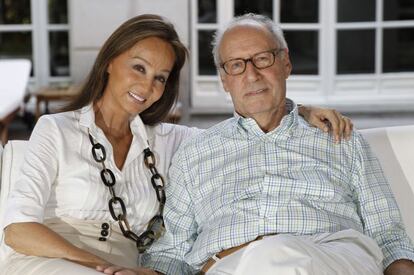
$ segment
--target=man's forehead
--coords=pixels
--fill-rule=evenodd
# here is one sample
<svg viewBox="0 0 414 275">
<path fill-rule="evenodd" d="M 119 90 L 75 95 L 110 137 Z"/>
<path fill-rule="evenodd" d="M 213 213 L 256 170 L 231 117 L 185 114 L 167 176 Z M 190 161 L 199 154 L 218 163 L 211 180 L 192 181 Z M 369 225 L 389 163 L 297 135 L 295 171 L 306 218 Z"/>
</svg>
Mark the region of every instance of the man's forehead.
<svg viewBox="0 0 414 275">
<path fill-rule="evenodd" d="M 224 33 L 220 47 L 220 55 L 226 55 L 225 58 L 229 58 L 236 57 L 232 55 L 238 53 L 240 51 L 247 51 L 251 54 L 255 53 L 259 51 L 263 51 L 268 50 L 277 46 L 277 43 L 266 27 L 259 23 L 252 21 L 250 21 L 245 24 L 238 24 L 231 27 Z"/>
<path fill-rule="evenodd" d="M 258 22 L 251 20 L 246 20 L 237 23 L 227 28 L 225 32 L 224 33 L 223 37 L 236 33 L 239 34 L 245 32 L 250 32 L 250 31 L 267 33 L 268 31 L 264 25 Z"/>
</svg>

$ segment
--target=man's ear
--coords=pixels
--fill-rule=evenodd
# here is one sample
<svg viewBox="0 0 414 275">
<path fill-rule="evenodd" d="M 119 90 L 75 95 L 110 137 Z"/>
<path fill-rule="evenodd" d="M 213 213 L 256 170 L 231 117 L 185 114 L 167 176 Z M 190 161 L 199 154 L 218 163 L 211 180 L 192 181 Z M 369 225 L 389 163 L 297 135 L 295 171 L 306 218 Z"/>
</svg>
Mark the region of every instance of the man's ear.
<svg viewBox="0 0 414 275">
<path fill-rule="evenodd" d="M 219 73 L 222 85 L 225 91 L 226 92 L 228 93 L 229 92 L 227 82 L 226 80 L 226 76 L 224 72 L 221 71 L 223 70 L 219 70 L 218 73 Z"/>
<path fill-rule="evenodd" d="M 292 69 L 292 65 L 290 60 L 289 51 L 287 48 L 285 49 L 284 49 L 282 58 L 283 62 L 284 71 L 285 75 L 285 79 L 286 79 L 290 76 Z"/>
</svg>

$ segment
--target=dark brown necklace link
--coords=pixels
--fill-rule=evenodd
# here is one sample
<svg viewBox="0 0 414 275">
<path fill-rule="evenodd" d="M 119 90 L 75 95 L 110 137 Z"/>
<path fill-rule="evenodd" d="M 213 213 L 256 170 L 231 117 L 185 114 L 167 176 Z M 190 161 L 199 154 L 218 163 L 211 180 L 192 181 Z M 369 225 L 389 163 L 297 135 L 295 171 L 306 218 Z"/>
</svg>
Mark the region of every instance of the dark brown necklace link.
<svg viewBox="0 0 414 275">
<path fill-rule="evenodd" d="M 159 211 L 149 222 L 146 230 L 139 236 L 132 231 L 128 222 L 126 207 L 124 201 L 115 194 L 114 186 L 116 183 L 116 178 L 112 171 L 105 166 L 106 154 L 105 146 L 97 142 L 95 143 L 94 139 L 89 133 L 89 138 L 92 145 L 92 155 L 95 161 L 102 164 L 102 169 L 100 174 L 103 184 L 108 187 L 111 197 L 108 204 L 110 213 L 113 219 L 117 221 L 122 232 L 125 237 L 135 242 L 138 249 L 139 253 L 143 253 L 148 248 L 152 245 L 152 243 L 162 235 L 164 231 L 163 212 L 166 199 L 165 190 L 165 183 L 163 177 L 158 172 L 155 166 L 156 164 L 155 157 L 149 147 L 144 150 L 144 163 L 151 173 L 151 183 L 155 191 L 157 199 L 159 202 Z M 114 205 L 120 205 L 120 211 L 118 214 L 115 210 Z"/>
</svg>

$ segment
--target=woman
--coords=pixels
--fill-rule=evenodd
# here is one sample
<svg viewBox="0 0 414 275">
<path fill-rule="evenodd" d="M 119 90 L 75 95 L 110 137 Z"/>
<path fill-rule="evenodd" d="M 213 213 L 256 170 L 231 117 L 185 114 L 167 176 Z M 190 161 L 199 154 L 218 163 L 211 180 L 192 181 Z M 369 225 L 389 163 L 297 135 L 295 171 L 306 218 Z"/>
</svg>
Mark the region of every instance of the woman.
<svg viewBox="0 0 414 275">
<path fill-rule="evenodd" d="M 177 35 L 172 25 L 157 15 L 142 15 L 126 21 L 111 35 L 102 48 L 78 98 L 69 105 L 66 112 L 41 117 L 32 134 L 19 180 L 11 191 L 3 224 L 5 228 L 5 242 L 10 248 L 0 270 L 4 274 L 102 274 L 93 269 L 98 265 L 113 264 L 130 267 L 136 266 L 139 252 L 145 250 L 160 232 L 165 194 L 163 189 L 164 181 L 173 154 L 183 140 L 198 130 L 180 126 L 160 123 L 167 115 L 177 96 L 180 71 L 184 63 L 187 52 Z M 315 110 L 318 123 L 327 116 L 336 128 L 346 133 L 350 132 L 351 125 L 348 119 L 343 119 L 334 111 Z M 309 110 L 305 108 L 301 110 L 308 115 Z"/>
</svg>

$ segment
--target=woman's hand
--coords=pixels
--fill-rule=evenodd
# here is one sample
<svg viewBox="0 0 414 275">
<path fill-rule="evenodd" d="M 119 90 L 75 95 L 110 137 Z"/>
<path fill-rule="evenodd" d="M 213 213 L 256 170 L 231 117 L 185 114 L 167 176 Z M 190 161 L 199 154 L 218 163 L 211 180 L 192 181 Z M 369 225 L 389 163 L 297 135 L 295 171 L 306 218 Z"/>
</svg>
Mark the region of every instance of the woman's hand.
<svg viewBox="0 0 414 275">
<path fill-rule="evenodd" d="M 124 267 L 116 266 L 104 265 L 100 265 L 96 267 L 96 270 L 101 272 L 105 274 L 116 275 L 157 275 L 161 274 L 151 269 L 143 268 L 139 268 L 129 269 Z"/>
<path fill-rule="evenodd" d="M 300 105 L 298 109 L 300 115 L 313 126 L 317 127 L 325 132 L 328 132 L 330 128 L 333 135 L 336 143 L 338 143 L 342 138 L 349 139 L 352 133 L 353 127 L 352 120 L 333 109 L 321 108 L 313 106 Z"/>
</svg>

